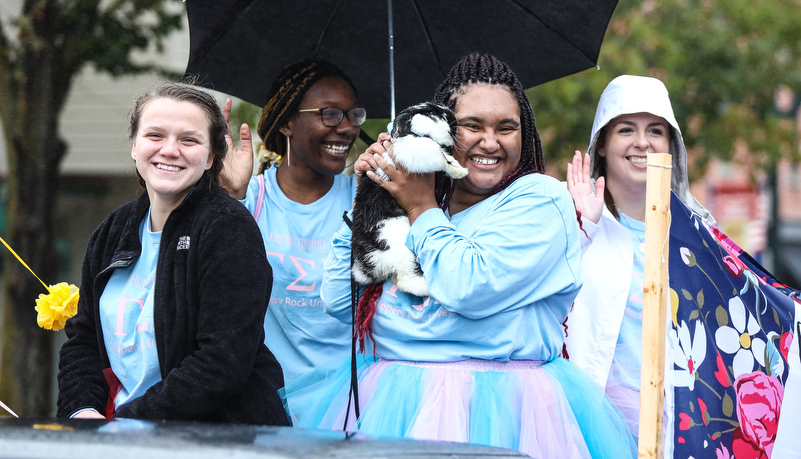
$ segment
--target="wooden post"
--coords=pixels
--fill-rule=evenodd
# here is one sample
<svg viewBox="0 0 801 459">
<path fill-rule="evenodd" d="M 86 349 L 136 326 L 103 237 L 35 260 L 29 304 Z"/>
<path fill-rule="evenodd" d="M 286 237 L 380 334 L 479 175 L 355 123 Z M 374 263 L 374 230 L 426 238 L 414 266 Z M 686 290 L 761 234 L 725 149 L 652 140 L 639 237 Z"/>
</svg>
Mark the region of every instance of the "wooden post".
<svg viewBox="0 0 801 459">
<path fill-rule="evenodd" d="M 666 331 L 666 311 L 669 288 L 668 281 L 668 239 L 672 156 L 666 153 L 647 153 L 647 180 L 645 226 L 645 250 L 644 269 L 641 378 L 638 458 L 658 459 L 662 457 L 664 388 L 664 364 Z"/>
</svg>

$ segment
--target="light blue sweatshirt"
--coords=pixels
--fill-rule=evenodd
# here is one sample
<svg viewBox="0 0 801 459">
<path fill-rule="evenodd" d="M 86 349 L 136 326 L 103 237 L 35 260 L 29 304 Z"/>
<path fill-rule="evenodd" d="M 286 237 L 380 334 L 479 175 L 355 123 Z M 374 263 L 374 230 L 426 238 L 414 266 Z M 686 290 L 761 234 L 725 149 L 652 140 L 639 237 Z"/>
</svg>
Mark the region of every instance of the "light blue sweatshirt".
<svg viewBox="0 0 801 459">
<path fill-rule="evenodd" d="M 417 256 L 430 292 L 427 298 L 414 296 L 397 290 L 391 281 L 385 282 L 372 323 L 377 355 L 383 358 L 418 361 L 454 361 L 470 358 L 504 360 L 532 360 L 549 361 L 559 356 L 562 348 L 561 326 L 581 286 L 579 230 L 574 205 L 564 185 L 551 177 L 539 173 L 521 177 L 506 189 L 449 218 L 440 209 L 431 209 L 423 213 L 412 225 L 406 244 Z M 327 312 L 345 323 L 350 323 L 350 231 L 344 224 L 334 238 L 326 264 L 321 294 Z"/>
<path fill-rule="evenodd" d="M 356 189 L 356 179 L 343 174 L 334 177 L 334 184 L 322 198 L 310 204 L 301 204 L 288 199 L 281 190 L 276 179 L 277 168 L 273 167 L 264 172 L 265 192 L 257 222 L 262 234 L 268 259 L 273 271 L 273 287 L 265 319 L 265 343 L 280 363 L 287 383 L 317 366 L 345 357 L 350 353 L 351 327 L 332 318 L 324 313 L 320 293 L 324 262 L 330 246 L 331 237 L 341 225 L 343 213 L 351 208 Z M 254 215 L 258 198 L 260 176 L 251 179 L 243 205 Z"/>
</svg>

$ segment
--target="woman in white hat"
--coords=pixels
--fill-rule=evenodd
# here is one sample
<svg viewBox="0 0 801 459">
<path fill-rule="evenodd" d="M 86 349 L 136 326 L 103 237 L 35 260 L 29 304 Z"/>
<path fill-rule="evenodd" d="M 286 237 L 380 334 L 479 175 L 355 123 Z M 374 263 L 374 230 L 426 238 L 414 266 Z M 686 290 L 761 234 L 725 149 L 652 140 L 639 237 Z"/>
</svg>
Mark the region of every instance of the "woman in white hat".
<svg viewBox="0 0 801 459">
<path fill-rule="evenodd" d="M 584 158 L 578 150 L 567 168 L 567 186 L 582 216 L 582 226 L 586 234 L 582 234 L 582 271 L 584 283 L 565 324 L 567 337 L 565 342 L 568 358 L 588 373 L 621 408 L 634 435 L 638 435 L 640 371 L 642 340 L 642 307 L 647 153 L 672 153 L 672 189 L 686 205 L 712 222 L 709 212 L 689 193 L 686 166 L 687 152 L 664 84 L 658 79 L 638 76 L 622 75 L 610 82 L 600 98 L 593 125 L 590 145 Z"/>
</svg>

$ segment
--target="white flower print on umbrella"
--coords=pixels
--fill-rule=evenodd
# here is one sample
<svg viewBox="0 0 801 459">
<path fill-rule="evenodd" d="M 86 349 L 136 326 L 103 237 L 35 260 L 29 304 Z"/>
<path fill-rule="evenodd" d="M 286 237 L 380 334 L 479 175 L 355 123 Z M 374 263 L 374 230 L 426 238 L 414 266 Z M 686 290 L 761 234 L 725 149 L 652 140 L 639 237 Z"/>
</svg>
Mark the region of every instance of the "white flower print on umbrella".
<svg viewBox="0 0 801 459">
<path fill-rule="evenodd" d="M 697 266 L 695 255 L 692 251 L 685 247 L 680 247 L 680 254 L 683 261 L 688 267 L 693 267 Z"/>
<path fill-rule="evenodd" d="M 732 369 L 734 378 L 753 371 L 755 362 L 761 366 L 765 366 L 764 359 L 766 344 L 761 338 L 753 337 L 760 329 L 758 322 L 746 309 L 741 297 L 734 297 L 729 300 L 729 314 L 731 318 L 731 323 L 718 329 L 715 334 L 715 339 L 719 349 L 728 354 L 734 354 Z"/>
<path fill-rule="evenodd" d="M 679 367 L 679 369 L 674 370 L 674 382 L 675 386 L 686 387 L 693 391 L 697 372 L 706 355 L 706 335 L 698 320 L 696 322 L 694 336 L 690 339 L 690 332 L 687 323 L 682 321 L 677 332 L 674 328 L 669 331 L 669 336 L 673 351 L 675 365 Z"/>
</svg>

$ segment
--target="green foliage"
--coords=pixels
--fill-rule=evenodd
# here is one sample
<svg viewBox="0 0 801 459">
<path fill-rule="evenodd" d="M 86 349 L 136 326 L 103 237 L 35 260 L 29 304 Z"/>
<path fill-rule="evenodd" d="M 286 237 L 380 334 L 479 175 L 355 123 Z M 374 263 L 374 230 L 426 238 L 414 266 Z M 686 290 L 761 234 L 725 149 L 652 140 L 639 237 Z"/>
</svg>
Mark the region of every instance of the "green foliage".
<svg viewBox="0 0 801 459">
<path fill-rule="evenodd" d="M 254 135 L 254 147 L 258 148 L 255 140 L 257 136 L 256 132 L 262 109 L 255 105 L 245 101 L 239 101 L 232 104 L 230 119 L 231 134 L 236 144 L 239 144 L 239 129 L 242 124 L 248 124 L 252 134 Z"/>
<path fill-rule="evenodd" d="M 30 71 L 39 60 L 51 58 L 50 68 L 62 81 L 69 83 L 74 75 L 85 65 L 91 63 L 99 70 L 117 76 L 148 71 L 163 71 L 162 66 L 145 63 L 139 63 L 132 59 L 132 53 L 146 50 L 151 46 L 158 51 L 162 51 L 164 38 L 172 32 L 179 29 L 182 23 L 183 9 L 166 0 L 26 0 L 18 17 L 4 17 L 0 23 L 0 89 L 21 91 L 31 79 Z M 0 9 L 0 16 L 9 14 L 9 9 Z M 62 100 L 65 96 L 59 93 L 56 101 Z M 12 24 L 4 31 L 3 23 Z"/>
<path fill-rule="evenodd" d="M 620 2 L 610 22 L 598 61 L 600 70 L 591 69 L 527 90 L 536 114 L 550 173 L 563 178 L 564 167 L 574 150 L 586 151 L 596 104 L 606 84 L 620 74 L 646 75 L 661 79 L 667 87 L 690 155 L 691 173 L 700 174 L 712 157 L 731 158 L 735 143 L 743 143 L 761 166 L 767 169 L 781 157 L 799 159 L 795 126 L 791 120 L 776 117 L 773 110 L 774 92 L 779 85 L 785 84 L 798 94 L 801 89 L 801 4 L 796 0 L 765 0 L 758 2 L 746 0 L 633 0 Z"/>
</svg>

